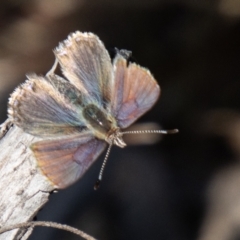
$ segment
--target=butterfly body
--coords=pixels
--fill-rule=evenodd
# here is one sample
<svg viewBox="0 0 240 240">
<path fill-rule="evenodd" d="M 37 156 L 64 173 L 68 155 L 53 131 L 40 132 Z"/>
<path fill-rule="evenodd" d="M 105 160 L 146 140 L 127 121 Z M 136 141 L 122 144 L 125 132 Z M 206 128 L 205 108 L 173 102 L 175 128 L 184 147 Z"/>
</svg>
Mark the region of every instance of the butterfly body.
<svg viewBox="0 0 240 240">
<path fill-rule="evenodd" d="M 56 57 L 56 65 L 46 76 L 39 76 L 35 74 L 28 75 L 28 80 L 14 90 L 9 100 L 8 116 L 13 123 L 28 133 L 42 138 L 42 140 L 31 145 L 33 153 L 42 172 L 56 188 L 64 188 L 72 184 L 84 175 L 84 174 L 102 152 L 108 144 L 122 147 L 126 145 L 122 138 L 122 129 L 127 128 L 154 105 L 160 94 L 160 88 L 156 81 L 148 70 L 134 63 L 128 63 L 124 56 L 118 53 L 112 62 L 103 44 L 96 35 L 89 33 L 74 32 L 53 51 Z M 64 77 L 55 74 L 55 68 L 59 64 Z"/>
<path fill-rule="evenodd" d="M 102 140 L 104 140 L 110 144 L 114 144 L 120 147 L 124 147 L 126 145 L 123 141 L 121 137 L 120 129 L 118 128 L 116 124 L 116 120 L 109 114 L 103 110 L 99 109 L 98 107 L 93 104 L 88 104 L 83 110 L 83 116 L 86 120 L 88 128 L 91 129 L 96 137 Z"/>
</svg>

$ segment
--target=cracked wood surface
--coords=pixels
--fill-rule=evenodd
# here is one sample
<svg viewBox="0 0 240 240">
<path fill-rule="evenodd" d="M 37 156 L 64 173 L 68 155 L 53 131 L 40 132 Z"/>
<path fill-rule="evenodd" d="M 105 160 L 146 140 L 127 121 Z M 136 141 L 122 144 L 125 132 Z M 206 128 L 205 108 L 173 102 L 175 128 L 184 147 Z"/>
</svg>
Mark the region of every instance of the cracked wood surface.
<svg viewBox="0 0 240 240">
<path fill-rule="evenodd" d="M 0 159 L 0 227 L 7 226 L 32 220 L 33 218 L 48 200 L 50 192 L 54 190 L 53 186 L 50 183 L 41 173 L 37 166 L 36 161 L 29 147 L 31 144 L 39 139 L 24 132 L 19 128 L 13 125 L 6 133 L 0 141 L 0 152 L 1 150 Z M 27 230 L 13 230 L 0 235 L 0 240 L 22 239 Z"/>
</svg>

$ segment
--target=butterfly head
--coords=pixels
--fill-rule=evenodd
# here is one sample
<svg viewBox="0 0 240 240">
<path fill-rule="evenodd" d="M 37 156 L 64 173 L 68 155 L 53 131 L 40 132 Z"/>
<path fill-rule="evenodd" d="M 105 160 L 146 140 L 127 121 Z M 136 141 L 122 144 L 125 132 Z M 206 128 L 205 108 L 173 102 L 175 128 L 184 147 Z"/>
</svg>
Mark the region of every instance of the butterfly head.
<svg viewBox="0 0 240 240">
<path fill-rule="evenodd" d="M 111 145 L 113 144 L 117 146 L 122 148 L 126 146 L 126 144 L 123 140 L 122 138 L 123 134 L 121 132 L 119 128 L 114 128 L 116 129 L 111 129 L 105 139 L 105 141 L 109 143 Z"/>
</svg>

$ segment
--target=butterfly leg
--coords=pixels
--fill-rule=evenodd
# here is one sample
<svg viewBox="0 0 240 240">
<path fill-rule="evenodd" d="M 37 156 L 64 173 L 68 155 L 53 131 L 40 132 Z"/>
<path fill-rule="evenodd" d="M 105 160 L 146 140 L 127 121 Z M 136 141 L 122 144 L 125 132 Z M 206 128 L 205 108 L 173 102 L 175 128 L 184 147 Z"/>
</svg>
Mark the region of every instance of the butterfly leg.
<svg viewBox="0 0 240 240">
<path fill-rule="evenodd" d="M 51 69 L 46 73 L 46 77 L 48 77 L 52 75 L 56 75 L 54 73 L 57 67 L 58 63 L 57 57 L 56 59 L 55 57 L 55 61 Z"/>
<path fill-rule="evenodd" d="M 0 139 L 3 137 L 13 124 L 13 122 L 8 118 L 5 122 L 0 125 Z"/>
</svg>

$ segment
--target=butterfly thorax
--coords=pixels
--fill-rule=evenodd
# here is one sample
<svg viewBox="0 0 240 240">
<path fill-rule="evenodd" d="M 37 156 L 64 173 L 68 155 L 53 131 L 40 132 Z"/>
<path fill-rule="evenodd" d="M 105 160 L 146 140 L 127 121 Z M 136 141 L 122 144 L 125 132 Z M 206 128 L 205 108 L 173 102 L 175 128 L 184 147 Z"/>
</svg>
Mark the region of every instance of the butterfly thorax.
<svg viewBox="0 0 240 240">
<path fill-rule="evenodd" d="M 83 110 L 83 116 L 85 119 L 87 123 L 87 127 L 93 131 L 95 136 L 100 139 L 104 140 L 110 144 L 114 144 L 120 147 L 124 147 L 126 145 L 122 139 L 122 135 L 118 126 L 114 118 L 104 110 L 103 110 L 99 108 L 95 105 L 94 104 L 90 104 L 86 106 L 85 106 Z"/>
</svg>

